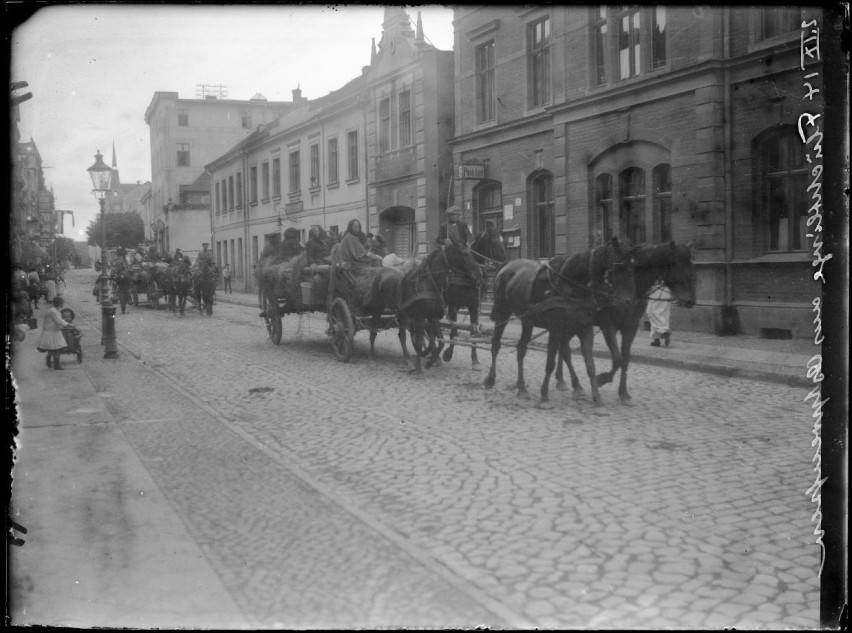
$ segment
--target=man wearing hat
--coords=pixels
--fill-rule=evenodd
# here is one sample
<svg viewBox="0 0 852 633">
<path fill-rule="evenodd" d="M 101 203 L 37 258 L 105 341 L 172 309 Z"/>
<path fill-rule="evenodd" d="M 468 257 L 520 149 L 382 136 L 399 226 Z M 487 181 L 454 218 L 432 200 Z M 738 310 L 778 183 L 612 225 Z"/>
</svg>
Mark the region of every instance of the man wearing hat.
<svg viewBox="0 0 852 633">
<path fill-rule="evenodd" d="M 461 209 L 457 206 L 453 205 L 447 209 L 447 239 L 461 251 L 466 251 L 472 236 L 469 228 L 462 218 L 462 214 Z"/>
<path fill-rule="evenodd" d="M 203 262 L 207 262 L 208 265 L 213 266 L 214 264 L 213 255 L 212 251 L 208 250 L 209 246 L 209 243 L 202 243 L 202 251 L 198 255 L 196 261 L 196 267 L 200 269 Z"/>
</svg>

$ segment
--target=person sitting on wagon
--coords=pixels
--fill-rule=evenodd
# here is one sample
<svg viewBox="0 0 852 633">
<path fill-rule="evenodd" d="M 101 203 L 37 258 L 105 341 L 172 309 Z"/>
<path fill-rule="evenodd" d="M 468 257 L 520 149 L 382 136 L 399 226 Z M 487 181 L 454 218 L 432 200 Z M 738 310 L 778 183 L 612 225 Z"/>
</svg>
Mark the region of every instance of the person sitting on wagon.
<svg viewBox="0 0 852 633">
<path fill-rule="evenodd" d="M 349 223 L 340 244 L 340 251 L 341 260 L 345 262 L 349 262 L 352 266 L 353 271 L 381 264 L 381 257 L 368 252 L 366 246 L 367 238 L 361 229 L 361 225 L 359 219 L 353 219 Z"/>
<path fill-rule="evenodd" d="M 307 265 L 318 264 L 328 264 L 332 246 L 332 240 L 320 225 L 313 225 L 310 230 L 309 237 L 306 247 Z"/>
<path fill-rule="evenodd" d="M 383 258 L 388 254 L 384 240 L 381 235 L 369 233 L 367 237 L 369 246 L 368 251 Z"/>
</svg>

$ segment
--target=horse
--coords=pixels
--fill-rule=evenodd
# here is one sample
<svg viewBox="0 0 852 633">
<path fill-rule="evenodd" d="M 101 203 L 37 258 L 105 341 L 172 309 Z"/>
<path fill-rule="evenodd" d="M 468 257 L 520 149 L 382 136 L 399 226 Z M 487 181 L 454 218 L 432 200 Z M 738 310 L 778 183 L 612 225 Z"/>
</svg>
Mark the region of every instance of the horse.
<svg viewBox="0 0 852 633">
<path fill-rule="evenodd" d="M 212 310 L 216 286 L 218 281 L 218 274 L 214 264 L 208 260 L 202 260 L 198 269 L 193 272 L 193 293 L 196 299 L 200 314 L 204 315 L 206 311 L 207 316 L 212 316 Z"/>
<path fill-rule="evenodd" d="M 470 248 L 475 261 L 480 265 L 479 275 L 453 271 L 450 276 L 448 287 L 444 295 L 448 320 L 455 323 L 460 309 L 466 307 L 469 313 L 472 334 L 480 334 L 479 317 L 480 307 L 486 286 L 484 271 L 498 271 L 508 260 L 508 255 L 501 244 L 492 242 L 486 233 L 482 232 L 474 240 Z M 474 370 L 480 369 L 476 346 L 471 346 L 471 363 Z M 443 353 L 442 358 L 446 363 L 452 359 L 455 345 L 451 342 Z M 458 329 L 451 326 L 450 337 L 451 341 L 456 336 Z M 443 347 L 441 343 L 439 350 Z"/>
<path fill-rule="evenodd" d="M 660 279 L 672 292 L 678 305 L 691 309 L 695 303 L 692 245 L 678 245 L 672 240 L 669 244 L 640 244 L 629 249 L 635 260 L 635 299 L 627 304 L 615 304 L 602 307 L 595 320 L 595 325 L 600 328 L 609 349 L 613 363 L 610 371 L 599 374 L 596 380 L 598 387 L 611 382 L 620 368 L 619 398 L 627 405 L 632 399 L 627 388 L 627 374 L 632 344 L 647 306 L 648 296 L 658 288 Z M 560 353 L 560 359 L 556 373 L 557 389 L 567 390 L 562 373 L 562 360 L 568 365 L 573 391 L 578 392 L 583 391 L 571 362 L 571 351 L 567 339 Z M 615 336 L 618 331 L 621 335 L 620 349 Z"/>
<path fill-rule="evenodd" d="M 385 308 L 395 311 L 399 327 L 398 333 L 407 371 L 422 374 L 421 359 L 426 349 L 429 359 L 426 363 L 427 369 L 440 359 L 436 341 L 440 334 L 439 320 L 443 317 L 445 308 L 443 297 L 451 270 L 455 270 L 476 275 L 479 268 L 469 251 L 461 251 L 450 243 L 434 250 L 414 268 L 404 273 L 392 268 L 382 268 L 373 280 L 369 299 L 364 305 L 365 312 L 372 315 L 372 324 L 370 336 L 371 358 L 374 358 L 374 341 L 380 325 L 380 317 Z M 413 365 L 406 344 L 407 332 L 415 350 Z M 426 345 L 427 335 L 430 341 Z"/>
<path fill-rule="evenodd" d="M 179 312 L 180 317 L 184 317 L 187 297 L 193 292 L 193 274 L 188 264 L 184 263 L 180 264 L 172 264 L 166 272 L 164 276 L 164 289 L 167 289 L 169 300 L 169 305 L 173 314 Z"/>
<path fill-rule="evenodd" d="M 631 301 L 634 295 L 633 258 L 614 238 L 611 243 L 573 256 L 560 255 L 545 264 L 525 259 L 512 260 L 501 269 L 495 278 L 494 301 L 491 317 L 496 324 L 492 342 L 492 364 L 484 384 L 486 388 L 493 388 L 496 376 L 496 362 L 503 332 L 511 316 L 519 316 L 522 324 L 522 335 L 517 347 L 518 374 L 517 379 L 518 397 L 528 398 L 523 371 L 523 362 L 531 336 L 533 327 L 544 328 L 549 332 L 545 377 L 540 390 L 542 404 L 548 402 L 549 379 L 555 367 L 557 353 L 564 341 L 575 335 L 579 337 L 591 385 L 594 405 L 600 407 L 592 349 L 594 336 L 593 323 L 597 310 L 608 303 Z"/>
</svg>

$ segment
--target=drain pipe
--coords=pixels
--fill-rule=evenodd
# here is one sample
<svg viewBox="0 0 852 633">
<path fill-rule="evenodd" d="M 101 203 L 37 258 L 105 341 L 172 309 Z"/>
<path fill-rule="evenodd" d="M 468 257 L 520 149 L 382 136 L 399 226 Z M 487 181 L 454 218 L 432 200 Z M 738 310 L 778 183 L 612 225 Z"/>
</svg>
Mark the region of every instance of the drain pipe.
<svg viewBox="0 0 852 633">
<path fill-rule="evenodd" d="M 723 62 L 724 112 L 725 178 L 725 190 L 724 194 L 725 204 L 724 233 L 724 260 L 725 280 L 723 313 L 722 317 L 723 329 L 727 330 L 729 326 L 728 321 L 732 315 L 734 298 L 732 261 L 733 257 L 733 170 L 732 159 L 733 155 L 732 108 L 730 73 L 729 65 L 731 57 L 731 40 L 732 6 L 724 6 L 724 58 Z"/>
<path fill-rule="evenodd" d="M 244 244 L 242 256 L 242 260 L 244 281 L 244 290 L 247 292 L 251 291 L 252 281 L 249 274 L 250 269 L 248 265 L 251 257 L 250 253 L 249 228 L 249 217 L 250 207 L 247 202 L 247 177 L 247 151 L 243 150 L 240 155 L 242 159 L 240 164 L 242 173 L 241 202 L 243 208 L 244 218 Z"/>
</svg>

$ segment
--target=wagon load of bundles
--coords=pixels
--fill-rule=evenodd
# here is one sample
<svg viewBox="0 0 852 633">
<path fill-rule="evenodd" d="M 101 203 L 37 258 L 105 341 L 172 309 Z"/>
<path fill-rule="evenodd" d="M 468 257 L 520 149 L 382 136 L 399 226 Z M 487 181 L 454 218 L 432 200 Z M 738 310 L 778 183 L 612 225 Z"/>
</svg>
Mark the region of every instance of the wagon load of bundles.
<svg viewBox="0 0 852 633">
<path fill-rule="evenodd" d="M 380 266 L 367 267 L 357 266 L 348 270 L 344 269 L 339 271 L 337 279 L 341 294 L 345 297 L 352 310 L 356 313 L 360 312 L 364 307 L 370 305 L 372 301 L 372 290 L 375 279 L 384 269 Z"/>
<path fill-rule="evenodd" d="M 291 259 L 282 259 L 274 254 L 265 256 L 258 261 L 255 270 L 255 277 L 261 287 L 272 288 L 277 297 L 286 299 L 289 304 L 299 305 L 301 301 L 298 276 L 294 273 L 294 268 L 304 268 L 305 255 L 301 254 Z"/>
<path fill-rule="evenodd" d="M 163 277 L 169 266 L 167 263 L 161 261 L 159 262 L 149 263 L 141 265 L 142 279 L 147 282 L 150 281 L 155 281 L 158 285 L 162 285 Z"/>
</svg>

